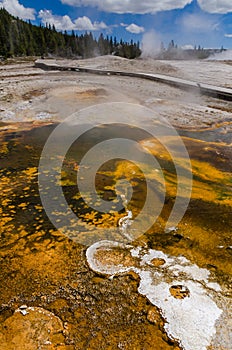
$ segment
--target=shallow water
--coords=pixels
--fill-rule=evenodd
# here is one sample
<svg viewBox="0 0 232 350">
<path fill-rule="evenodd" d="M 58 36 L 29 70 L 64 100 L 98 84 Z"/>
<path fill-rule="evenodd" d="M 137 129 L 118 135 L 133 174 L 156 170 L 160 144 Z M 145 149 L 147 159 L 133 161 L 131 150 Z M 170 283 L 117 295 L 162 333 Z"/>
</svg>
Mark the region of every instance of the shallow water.
<svg viewBox="0 0 232 350">
<path fill-rule="evenodd" d="M 185 215 L 177 227 L 165 232 L 165 224 L 175 201 L 177 186 L 176 171 L 169 155 L 162 146 L 145 133 L 134 128 L 126 128 L 119 125 L 112 128 L 96 128 L 84 135 L 72 145 L 63 164 L 61 183 L 65 197 L 72 210 L 78 218 L 66 236 L 59 232 L 49 220 L 42 206 L 38 189 L 38 167 L 40 155 L 45 141 L 56 125 L 47 125 L 21 124 L 16 130 L 9 125 L 8 130 L 2 129 L 0 134 L 1 144 L 0 182 L 1 198 L 0 212 L 1 216 L 0 232 L 1 236 L 1 320 L 3 325 L 17 307 L 25 303 L 30 306 L 42 307 L 52 312 L 68 325 L 62 342 L 70 349 L 106 349 L 153 349 L 151 344 L 156 343 L 158 349 L 178 349 L 178 341 L 168 339 L 164 330 L 164 323 L 157 310 L 153 310 L 157 322 L 149 322 L 149 313 L 152 307 L 152 302 L 138 294 L 138 278 L 133 274 L 118 276 L 112 281 L 93 272 L 86 263 L 85 252 L 86 247 L 78 243 L 82 240 L 88 246 L 99 240 L 115 237 L 115 241 L 125 240 L 118 226 L 119 220 L 127 215 L 126 210 L 131 210 L 134 219 L 141 210 L 146 199 L 146 181 L 156 184 L 151 188 L 158 204 L 161 187 L 160 173 L 148 168 L 148 178 L 132 163 L 118 159 L 105 163 L 98 171 L 95 182 L 98 194 L 106 201 L 113 201 L 114 211 L 104 213 L 88 207 L 80 196 L 76 177 L 79 163 L 83 156 L 96 142 L 115 137 L 131 137 L 138 143 L 148 148 L 156 157 L 164 174 L 166 189 L 164 206 L 159 216 L 150 229 L 135 238 L 130 244 L 161 251 L 172 256 L 184 256 L 192 263 L 208 270 L 228 297 L 231 286 L 231 236 L 232 218 L 231 214 L 232 202 L 231 147 L 231 133 L 221 134 L 222 129 L 195 131 L 179 131 L 190 155 L 193 175 L 193 186 L 191 200 Z M 128 194 L 124 180 L 132 184 L 133 193 Z M 131 196 L 126 208 L 122 195 Z M 123 180 L 119 188 L 114 187 L 119 180 Z M 57 223 L 61 220 L 57 211 Z M 113 232 L 109 238 L 109 228 Z M 180 163 L 184 168 L 184 163 L 180 159 Z M 117 190 L 121 197 L 117 197 Z"/>
</svg>

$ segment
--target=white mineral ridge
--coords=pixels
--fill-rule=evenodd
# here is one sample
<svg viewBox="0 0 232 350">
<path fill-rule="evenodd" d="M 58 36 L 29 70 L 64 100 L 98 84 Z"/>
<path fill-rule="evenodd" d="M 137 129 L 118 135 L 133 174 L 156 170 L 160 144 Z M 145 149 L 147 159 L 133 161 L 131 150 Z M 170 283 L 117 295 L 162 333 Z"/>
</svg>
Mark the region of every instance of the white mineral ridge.
<svg viewBox="0 0 232 350">
<path fill-rule="evenodd" d="M 164 327 L 167 333 L 171 338 L 179 340 L 182 347 L 187 350 L 202 350 L 207 348 L 216 332 L 215 323 L 220 316 L 222 312 L 217 306 L 215 302 L 207 295 L 205 289 L 198 283 L 194 281 L 177 281 L 172 283 L 172 285 L 179 285 L 181 284 L 188 288 L 190 292 L 190 296 L 183 299 L 176 299 L 169 292 L 170 284 L 163 282 L 155 285 L 152 273 L 148 271 L 142 271 L 140 274 L 141 280 L 140 285 L 138 290 L 140 294 L 145 295 L 150 301 L 153 304 L 160 309 L 163 316 L 167 322 Z"/>
<path fill-rule="evenodd" d="M 148 298 L 152 304 L 159 308 L 166 322 L 164 328 L 170 338 L 178 340 L 183 349 L 188 350 L 206 350 L 211 343 L 216 333 L 216 322 L 223 312 L 217 305 L 214 299 L 214 293 L 222 290 L 216 282 L 209 282 L 210 272 L 206 269 L 200 268 L 182 256 L 176 257 L 169 256 L 161 251 L 151 249 L 145 250 L 140 247 L 133 248 L 131 246 L 120 243 L 108 241 L 100 241 L 88 248 L 86 254 L 89 265 L 96 272 L 108 275 L 112 275 L 135 271 L 140 277 L 140 283 L 138 292 Z M 119 265 L 105 265 L 94 256 L 99 249 L 108 250 L 118 247 L 130 250 L 132 257 L 140 258 L 140 268 L 132 266 L 126 267 Z M 170 292 L 170 287 L 180 285 L 189 290 L 190 294 L 182 299 L 175 298 Z M 160 258 L 166 261 L 162 266 L 156 267 L 152 264 L 152 260 L 156 258 Z"/>
<path fill-rule="evenodd" d="M 101 264 L 94 256 L 96 252 L 100 249 L 105 248 L 106 250 L 112 248 L 124 248 L 129 247 L 122 243 L 107 241 L 100 241 L 95 243 L 88 248 L 86 252 L 87 261 L 92 270 L 96 271 L 96 272 L 108 275 L 113 275 L 117 274 L 124 273 L 133 269 L 133 267 L 125 267 L 121 265 L 113 266 L 109 266 Z"/>
</svg>

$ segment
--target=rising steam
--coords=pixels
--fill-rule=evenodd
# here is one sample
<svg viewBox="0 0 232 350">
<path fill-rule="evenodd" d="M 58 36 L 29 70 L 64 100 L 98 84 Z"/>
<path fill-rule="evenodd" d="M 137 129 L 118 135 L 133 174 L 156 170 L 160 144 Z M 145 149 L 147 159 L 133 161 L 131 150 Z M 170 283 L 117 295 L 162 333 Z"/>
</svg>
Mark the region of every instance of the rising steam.
<svg viewBox="0 0 232 350">
<path fill-rule="evenodd" d="M 143 36 L 141 45 L 142 53 L 141 57 L 145 58 L 150 57 L 155 57 L 160 53 L 161 49 L 161 40 L 159 34 L 153 30 L 144 34 Z"/>
<path fill-rule="evenodd" d="M 215 53 L 215 54 L 210 56 L 208 59 L 209 60 L 224 61 L 228 60 L 232 60 L 232 50 L 227 50 L 219 53 Z"/>
</svg>

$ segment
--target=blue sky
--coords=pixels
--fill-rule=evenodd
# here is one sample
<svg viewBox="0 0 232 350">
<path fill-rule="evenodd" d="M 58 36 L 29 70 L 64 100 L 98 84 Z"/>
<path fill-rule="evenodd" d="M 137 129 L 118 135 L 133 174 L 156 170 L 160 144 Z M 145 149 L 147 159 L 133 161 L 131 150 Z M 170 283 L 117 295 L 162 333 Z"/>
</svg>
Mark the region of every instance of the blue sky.
<svg viewBox="0 0 232 350">
<path fill-rule="evenodd" d="M 6 8 L 10 13 L 26 20 L 30 19 L 35 24 L 43 23 L 41 24 L 49 23 L 54 24 L 58 30 L 74 30 L 78 33 L 82 33 L 85 31 L 92 31 L 96 37 L 102 32 L 107 35 L 115 36 L 119 39 L 141 41 L 148 39 L 154 41 L 154 45 L 158 45 L 161 40 L 166 46 L 172 38 L 179 46 L 200 45 L 206 48 L 219 47 L 232 48 L 232 0 L 126 0 L 52 0 L 48 1 L 44 0 L 0 0 L 0 6 Z"/>
</svg>

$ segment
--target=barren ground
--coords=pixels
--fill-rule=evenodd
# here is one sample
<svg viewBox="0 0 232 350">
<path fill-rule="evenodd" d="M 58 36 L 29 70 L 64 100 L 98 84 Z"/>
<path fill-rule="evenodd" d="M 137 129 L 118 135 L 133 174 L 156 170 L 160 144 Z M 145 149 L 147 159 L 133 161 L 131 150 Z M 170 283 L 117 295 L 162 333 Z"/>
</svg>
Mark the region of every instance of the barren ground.
<svg viewBox="0 0 232 350">
<path fill-rule="evenodd" d="M 122 101 L 141 104 L 158 111 L 161 115 L 167 118 L 174 126 L 197 127 L 212 126 L 226 120 L 227 122 L 231 120 L 231 103 L 226 102 L 185 92 L 167 85 L 133 78 L 110 76 L 98 76 L 80 73 L 62 72 L 46 72 L 42 70 L 33 68 L 33 63 L 24 63 L 20 65 L 14 64 L 0 66 L 0 91 L 1 103 L 0 120 L 9 122 L 61 120 L 81 108 L 98 103 Z M 149 59 L 145 60 L 130 60 L 107 56 L 94 59 L 67 62 L 61 60 L 56 63 L 62 64 L 101 68 L 118 69 L 128 71 L 141 71 L 166 74 L 201 82 L 205 82 L 221 86 L 231 87 L 231 66 L 222 62 L 191 61 L 161 62 Z"/>
</svg>

